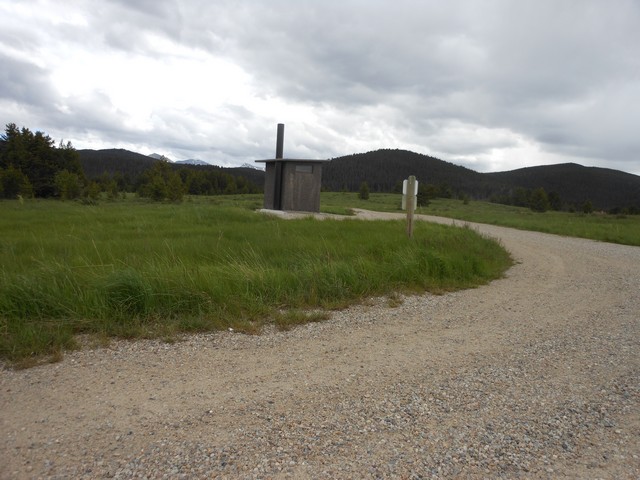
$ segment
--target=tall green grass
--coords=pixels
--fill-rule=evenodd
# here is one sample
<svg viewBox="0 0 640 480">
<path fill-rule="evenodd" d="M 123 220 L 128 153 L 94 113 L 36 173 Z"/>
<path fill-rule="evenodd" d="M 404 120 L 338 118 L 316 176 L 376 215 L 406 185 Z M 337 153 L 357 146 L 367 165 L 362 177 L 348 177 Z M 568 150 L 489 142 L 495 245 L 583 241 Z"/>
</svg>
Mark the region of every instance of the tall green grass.
<svg viewBox="0 0 640 480">
<path fill-rule="evenodd" d="M 313 219 L 283 220 L 251 211 L 261 204 L 261 198 L 199 199 L 181 204 L 156 204 L 130 200 L 91 206 L 56 201 L 0 202 L 0 356 L 13 361 L 73 348 L 76 333 L 86 333 L 124 338 L 170 336 L 176 333 L 230 328 L 253 333 L 268 321 L 284 328 L 288 322 L 299 323 L 301 318 L 318 319 L 310 310 L 340 308 L 370 295 L 390 295 L 394 292 L 437 292 L 475 286 L 501 276 L 511 261 L 505 249 L 471 230 L 421 223 L 416 224 L 413 239 L 406 238 L 403 222 L 322 221 Z"/>
</svg>

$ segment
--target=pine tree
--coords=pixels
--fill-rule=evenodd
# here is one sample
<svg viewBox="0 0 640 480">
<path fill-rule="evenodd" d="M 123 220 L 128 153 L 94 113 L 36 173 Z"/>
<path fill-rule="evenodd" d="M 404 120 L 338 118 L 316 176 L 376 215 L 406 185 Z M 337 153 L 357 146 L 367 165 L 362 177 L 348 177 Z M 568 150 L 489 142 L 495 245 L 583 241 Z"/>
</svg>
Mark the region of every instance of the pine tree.
<svg viewBox="0 0 640 480">
<path fill-rule="evenodd" d="M 370 191 L 369 187 L 366 181 L 363 181 L 360 186 L 358 197 L 358 198 L 363 200 L 367 200 L 369 199 Z"/>
</svg>

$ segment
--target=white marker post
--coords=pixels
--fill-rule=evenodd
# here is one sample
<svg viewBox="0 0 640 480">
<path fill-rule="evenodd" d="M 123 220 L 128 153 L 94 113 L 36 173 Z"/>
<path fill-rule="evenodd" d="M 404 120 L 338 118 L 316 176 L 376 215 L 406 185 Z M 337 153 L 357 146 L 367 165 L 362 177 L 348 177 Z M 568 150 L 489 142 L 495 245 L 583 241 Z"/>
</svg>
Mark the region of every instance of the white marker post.
<svg viewBox="0 0 640 480">
<path fill-rule="evenodd" d="M 413 226 L 414 212 L 417 206 L 417 201 L 418 183 L 415 178 L 415 176 L 410 176 L 408 179 L 403 181 L 403 189 L 402 208 L 407 210 L 407 234 L 410 239 L 413 234 Z"/>
</svg>

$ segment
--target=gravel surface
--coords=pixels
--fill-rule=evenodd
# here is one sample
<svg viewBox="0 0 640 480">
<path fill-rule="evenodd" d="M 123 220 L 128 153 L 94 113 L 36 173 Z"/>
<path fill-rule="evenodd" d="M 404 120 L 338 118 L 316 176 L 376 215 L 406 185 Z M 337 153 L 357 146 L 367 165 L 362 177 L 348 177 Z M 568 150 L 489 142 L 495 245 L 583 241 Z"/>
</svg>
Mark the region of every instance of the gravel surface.
<svg viewBox="0 0 640 480">
<path fill-rule="evenodd" d="M 303 478 L 640 478 L 640 248 L 481 225 L 472 225 L 481 232 L 500 239 L 518 262 L 503 278 L 483 287 L 439 296 L 427 295 L 404 297 L 401 306 L 381 297 L 333 314 L 327 322 L 252 337 L 230 332 L 191 336 L 171 345 L 156 341 L 114 342 L 107 348 L 88 348 L 67 354 L 62 362 L 20 371 L 0 370 L 0 478 L 41 478 Z M 375 216 L 359 210 L 360 218 Z"/>
</svg>

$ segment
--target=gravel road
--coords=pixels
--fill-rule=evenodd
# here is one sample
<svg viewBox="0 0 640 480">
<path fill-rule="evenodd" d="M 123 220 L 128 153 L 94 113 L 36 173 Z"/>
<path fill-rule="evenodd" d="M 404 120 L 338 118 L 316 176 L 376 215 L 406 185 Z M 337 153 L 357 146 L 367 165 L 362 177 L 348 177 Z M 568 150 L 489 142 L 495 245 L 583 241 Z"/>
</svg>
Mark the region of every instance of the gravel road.
<svg viewBox="0 0 640 480">
<path fill-rule="evenodd" d="M 224 333 L 191 336 L 171 345 L 156 341 L 114 342 L 107 348 L 88 348 L 67 354 L 62 362 L 20 371 L 0 369 L 0 478 L 297 478 L 602 478 L 613 479 L 640 478 L 640 248 L 481 225 L 471 225 L 483 233 L 500 239 L 517 262 L 504 278 L 479 288 L 440 296 L 427 295 L 404 297 L 400 307 L 381 297 L 333 314 L 330 320 L 284 332 L 271 331 L 258 336 Z M 359 210 L 361 218 L 375 215 Z M 424 216 L 431 221 L 452 222 Z"/>
</svg>

